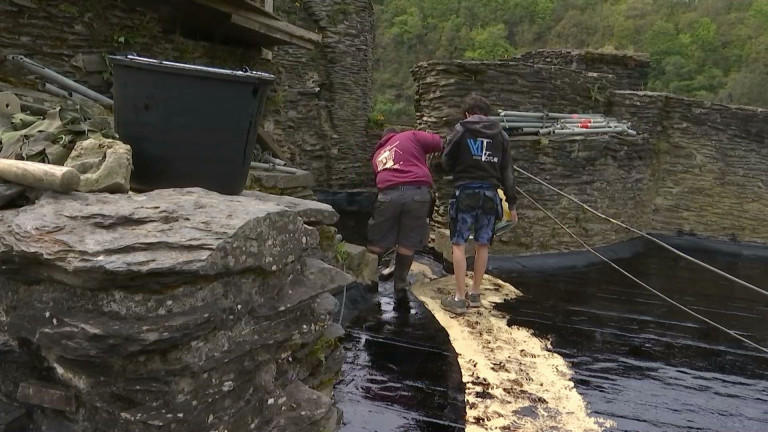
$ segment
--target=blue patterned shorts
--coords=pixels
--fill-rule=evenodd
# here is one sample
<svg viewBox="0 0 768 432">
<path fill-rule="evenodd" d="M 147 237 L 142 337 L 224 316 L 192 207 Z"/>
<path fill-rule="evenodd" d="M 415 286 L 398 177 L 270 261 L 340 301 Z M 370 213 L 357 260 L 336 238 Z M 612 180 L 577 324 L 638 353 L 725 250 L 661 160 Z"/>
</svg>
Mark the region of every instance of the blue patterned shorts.
<svg viewBox="0 0 768 432">
<path fill-rule="evenodd" d="M 455 198 L 449 201 L 450 229 L 452 244 L 461 245 L 466 243 L 474 228 L 474 243 L 487 245 L 491 244 L 494 234 L 496 221 L 499 216 L 499 210 L 501 206 L 500 199 L 495 190 L 466 190 L 457 190 Z M 468 195 L 472 193 L 480 195 Z"/>
</svg>

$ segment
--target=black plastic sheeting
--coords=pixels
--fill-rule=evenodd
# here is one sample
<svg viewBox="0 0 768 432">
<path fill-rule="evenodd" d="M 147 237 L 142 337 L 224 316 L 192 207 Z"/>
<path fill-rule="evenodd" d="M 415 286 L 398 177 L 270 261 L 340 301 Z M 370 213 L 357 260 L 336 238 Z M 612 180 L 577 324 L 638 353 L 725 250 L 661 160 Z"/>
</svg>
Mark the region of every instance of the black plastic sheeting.
<svg viewBox="0 0 768 432">
<path fill-rule="evenodd" d="M 685 432 L 696 430 L 715 432 L 768 432 L 768 356 L 675 307 L 605 264 L 588 267 L 551 269 L 549 273 L 517 271 L 499 275 L 524 293 L 523 297 L 497 307 L 509 315 L 508 324 L 534 329 L 536 336 L 550 339 L 554 350 L 570 363 L 574 371 L 573 380 L 594 414 L 617 421 L 616 431 L 663 432 Z M 634 256 L 615 260 L 616 264 L 648 285 L 706 317 L 763 346 L 768 348 L 768 298 L 688 261 L 657 245 L 650 245 Z M 691 237 L 665 237 L 664 241 L 704 262 L 768 290 L 768 248 L 731 242 L 709 241 Z"/>
<path fill-rule="evenodd" d="M 696 430 L 714 432 L 768 432 L 768 356 L 680 310 L 604 263 L 588 250 L 523 256 L 491 256 L 488 272 L 507 281 L 523 292 L 524 296 L 496 307 L 510 316 L 507 323 L 533 329 L 536 335 L 552 341 L 553 350 L 563 356 L 574 369 L 573 381 L 593 414 L 617 421 L 615 432 L 686 432 Z M 412 316 L 396 311 L 385 285 L 376 293 L 359 290 L 349 293 L 347 308 L 358 312 L 353 318 L 345 317 L 348 334 L 344 343 L 349 355 L 336 395 L 345 413 L 344 431 L 460 431 L 463 420 L 463 388 L 458 367 L 444 331 L 423 307 L 411 301 Z M 643 237 L 595 249 L 631 274 L 680 303 L 763 346 L 768 348 L 768 298 L 684 259 Z M 733 241 L 710 240 L 681 232 L 677 235 L 653 234 L 655 238 L 706 263 L 768 291 L 768 246 Z M 376 193 L 328 194 L 324 199 L 342 214 L 338 230 L 363 245 L 367 210 Z"/>
<path fill-rule="evenodd" d="M 345 303 L 343 322 L 347 333 L 344 339 L 346 358 L 341 377 L 335 388 L 335 398 L 344 412 L 342 432 L 387 432 L 391 431 L 440 432 L 463 431 L 465 414 L 464 389 L 456 354 L 451 345 L 447 333 L 422 303 L 412 297 L 408 305 L 401 307 L 393 302 L 391 282 L 381 282 L 378 288 L 355 285 L 348 287 L 345 301 L 341 292 L 335 294 L 338 300 Z M 426 258 L 418 257 L 423 263 Z"/>
</svg>

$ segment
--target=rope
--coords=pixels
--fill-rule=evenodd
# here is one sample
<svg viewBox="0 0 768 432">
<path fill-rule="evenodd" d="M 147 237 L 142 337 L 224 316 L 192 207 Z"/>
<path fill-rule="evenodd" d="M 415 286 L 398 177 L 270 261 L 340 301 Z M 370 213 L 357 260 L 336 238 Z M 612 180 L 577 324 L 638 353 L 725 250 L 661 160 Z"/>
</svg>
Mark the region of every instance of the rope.
<svg viewBox="0 0 768 432">
<path fill-rule="evenodd" d="M 738 339 L 745 343 L 768 354 L 768 349 L 761 346 L 712 321 L 705 317 L 692 311 L 644 283 L 627 272 L 606 258 L 589 246 L 545 209 L 518 187 L 517 191 L 530 201 L 575 239 L 585 248 L 616 269 L 631 279 L 675 306 Z"/>
<path fill-rule="evenodd" d="M 685 254 L 639 230 L 626 225 L 621 222 L 602 214 L 575 198 L 561 191 L 542 180 L 534 176 L 515 166 L 514 169 L 544 185 L 548 188 L 576 203 L 598 216 L 646 238 L 661 246 L 686 259 L 702 266 L 730 280 L 764 295 L 768 295 L 768 292 L 749 283 L 741 280 L 729 274 L 700 261 Z"/>
<path fill-rule="evenodd" d="M 343 298 L 339 315 L 338 324 L 342 325 L 344 311 L 347 291 L 347 285 L 344 286 L 343 294 Z"/>
</svg>

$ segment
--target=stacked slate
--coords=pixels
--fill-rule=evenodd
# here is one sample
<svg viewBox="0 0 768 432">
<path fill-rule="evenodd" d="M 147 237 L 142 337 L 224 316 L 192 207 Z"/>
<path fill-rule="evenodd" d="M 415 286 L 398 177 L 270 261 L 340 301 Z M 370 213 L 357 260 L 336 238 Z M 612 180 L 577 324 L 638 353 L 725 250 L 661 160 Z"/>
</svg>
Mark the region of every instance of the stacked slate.
<svg viewBox="0 0 768 432">
<path fill-rule="evenodd" d="M 0 366 L 0 405 L 15 415 L 8 422 L 28 421 L 24 430 L 49 431 L 272 431 L 334 431 L 340 423 L 340 413 L 332 400 L 332 389 L 344 357 L 338 339 L 344 332 L 330 320 L 337 303 L 329 292 L 353 281 L 349 275 L 320 261 L 318 227 L 335 222 L 338 216 L 330 207 L 319 203 L 247 192 L 242 196 L 226 196 L 199 189 L 166 189 L 139 195 L 83 194 L 46 194 L 33 205 L 0 213 L 0 350 L 4 360 Z"/>
</svg>

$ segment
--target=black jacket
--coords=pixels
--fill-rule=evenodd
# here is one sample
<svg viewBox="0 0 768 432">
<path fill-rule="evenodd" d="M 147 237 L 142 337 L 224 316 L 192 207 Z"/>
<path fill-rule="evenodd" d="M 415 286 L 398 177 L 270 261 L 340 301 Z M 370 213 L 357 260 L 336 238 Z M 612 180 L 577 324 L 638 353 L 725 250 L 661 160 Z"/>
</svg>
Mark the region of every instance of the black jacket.
<svg viewBox="0 0 768 432">
<path fill-rule="evenodd" d="M 455 185 L 477 182 L 490 183 L 503 190 L 510 209 L 514 207 L 517 201 L 508 136 L 502 129 L 500 123 L 487 117 L 479 115 L 474 115 L 457 124 L 454 132 L 448 140 L 444 149 L 442 162 L 446 170 L 453 175 Z"/>
</svg>

